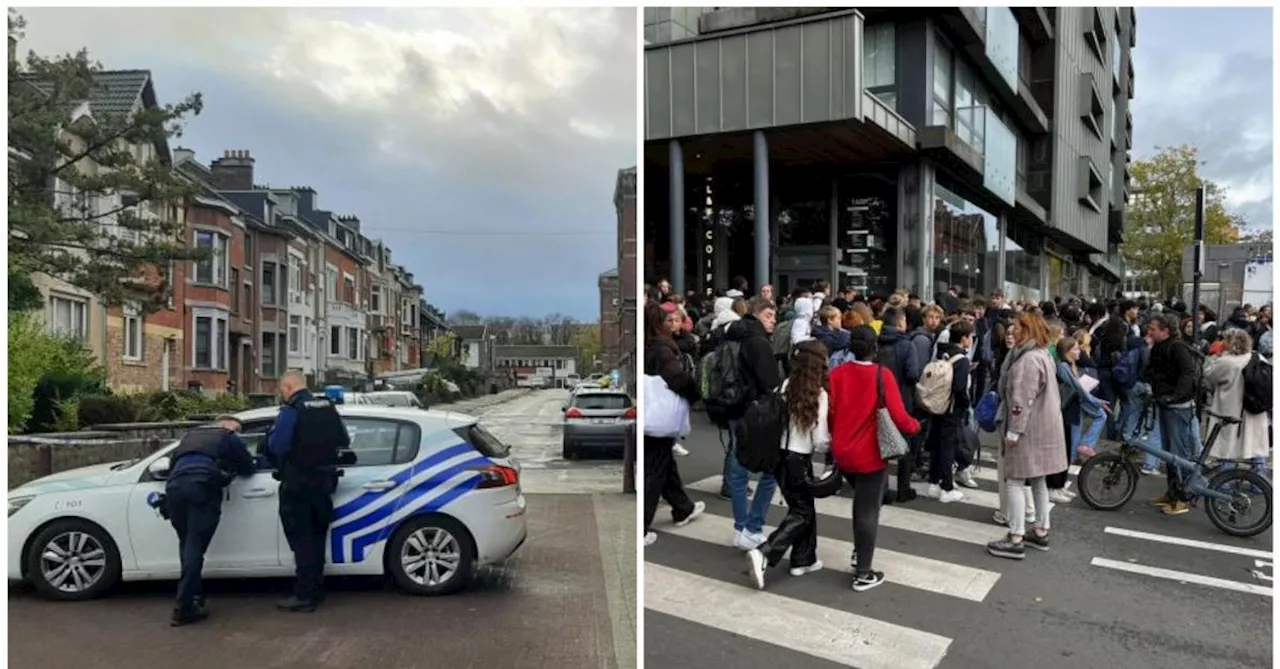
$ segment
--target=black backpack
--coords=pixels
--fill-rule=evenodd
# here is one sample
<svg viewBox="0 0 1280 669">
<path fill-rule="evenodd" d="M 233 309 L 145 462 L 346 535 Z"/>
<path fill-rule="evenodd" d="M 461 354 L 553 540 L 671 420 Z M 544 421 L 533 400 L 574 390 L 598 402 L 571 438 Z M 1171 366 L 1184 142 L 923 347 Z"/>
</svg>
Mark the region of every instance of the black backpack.
<svg viewBox="0 0 1280 669">
<path fill-rule="evenodd" d="M 725 339 L 702 360 L 700 372 L 700 390 L 710 419 L 717 425 L 722 425 L 730 418 L 737 408 L 744 406 L 749 400 L 752 390 L 750 380 L 742 363 L 741 341 Z"/>
<path fill-rule="evenodd" d="M 782 440 L 788 424 L 786 405 L 782 395 L 775 390 L 765 393 L 749 404 L 737 428 L 735 457 L 744 468 L 753 473 L 772 473 L 780 462 L 782 453 Z"/>
<path fill-rule="evenodd" d="M 1245 392 L 1243 406 L 1245 412 L 1249 414 L 1265 414 L 1272 410 L 1274 388 L 1272 384 L 1272 366 L 1262 359 L 1256 350 L 1242 371 Z"/>
<path fill-rule="evenodd" d="M 878 346 L 875 356 L 875 360 L 879 365 L 888 369 L 891 373 L 898 369 L 897 352 L 898 347 L 897 342 L 891 344 Z"/>
</svg>

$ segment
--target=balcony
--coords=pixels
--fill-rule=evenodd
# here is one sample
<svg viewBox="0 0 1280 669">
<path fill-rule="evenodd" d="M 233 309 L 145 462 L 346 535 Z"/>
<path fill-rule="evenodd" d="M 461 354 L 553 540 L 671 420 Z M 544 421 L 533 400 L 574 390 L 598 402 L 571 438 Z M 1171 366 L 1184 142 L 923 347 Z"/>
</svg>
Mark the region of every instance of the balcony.
<svg viewBox="0 0 1280 669">
<path fill-rule="evenodd" d="M 963 180 L 973 186 L 985 189 L 992 197 L 1008 206 L 1015 206 L 1017 202 L 1017 136 L 983 105 L 956 109 L 957 131 L 945 126 L 929 126 L 918 132 L 920 148 L 948 166 Z"/>
<path fill-rule="evenodd" d="M 1054 30 L 1047 11 L 1042 7 L 1016 7 L 1011 9 L 1021 28 L 1023 34 L 1034 44 L 1040 45 L 1045 44 L 1052 40 L 1054 35 Z"/>
<path fill-rule="evenodd" d="M 948 28 L 956 47 L 966 54 L 986 81 L 1004 81 L 1005 86 L 995 85 L 990 88 L 1021 126 L 1025 127 L 1033 134 L 1043 134 L 1049 132 L 1049 119 L 1033 95 L 1029 72 L 1024 72 L 1024 65 L 1028 59 L 1020 57 L 1020 37 L 1019 21 L 1009 8 L 995 7 L 991 8 L 961 8 L 957 11 L 944 12 L 941 17 L 942 24 Z"/>
</svg>

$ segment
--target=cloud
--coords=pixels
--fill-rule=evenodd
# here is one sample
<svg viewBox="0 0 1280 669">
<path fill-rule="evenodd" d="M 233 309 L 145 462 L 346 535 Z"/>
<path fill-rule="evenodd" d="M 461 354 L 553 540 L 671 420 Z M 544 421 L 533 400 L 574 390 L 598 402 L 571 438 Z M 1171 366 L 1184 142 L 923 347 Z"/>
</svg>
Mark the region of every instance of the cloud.
<svg viewBox="0 0 1280 669">
<path fill-rule="evenodd" d="M 1204 163 L 1201 175 L 1224 186 L 1230 210 L 1245 217 L 1250 227 L 1272 227 L 1273 217 L 1273 98 L 1272 10 L 1268 8 L 1138 8 L 1138 45 L 1134 52 L 1135 65 L 1134 136 L 1135 159 L 1153 154 L 1158 147 L 1186 144 L 1196 146 Z"/>
<path fill-rule="evenodd" d="M 431 300 L 444 308 L 539 315 L 560 310 L 591 321 L 598 315 L 597 274 L 616 265 L 615 218 L 611 201 L 615 171 L 635 164 L 636 60 L 638 56 L 635 9 L 393 9 L 371 10 L 277 9 L 76 9 L 21 9 L 30 26 L 22 46 L 46 55 L 86 47 L 109 68 L 151 68 L 166 102 L 191 89 L 204 92 L 206 108 L 181 141 L 206 161 L 228 148 L 249 148 L 257 160 L 259 180 L 279 185 L 308 184 L 318 189 L 322 206 L 359 215 L 368 234 L 390 242 L 396 259 L 416 274 Z M 428 235 L 421 230 L 600 231 L 587 236 L 530 235 L 506 238 Z"/>
</svg>

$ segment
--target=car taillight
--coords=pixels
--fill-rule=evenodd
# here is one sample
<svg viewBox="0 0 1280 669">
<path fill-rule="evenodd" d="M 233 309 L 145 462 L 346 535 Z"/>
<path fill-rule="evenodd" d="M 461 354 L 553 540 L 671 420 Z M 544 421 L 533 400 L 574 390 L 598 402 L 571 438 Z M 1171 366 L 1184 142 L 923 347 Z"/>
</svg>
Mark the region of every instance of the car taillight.
<svg viewBox="0 0 1280 669">
<path fill-rule="evenodd" d="M 623 416 L 626 419 L 635 419 L 637 416 L 636 407 L 632 407 L 627 409 Z"/>
<path fill-rule="evenodd" d="M 584 418 L 583 414 L 578 408 L 574 407 L 568 409 L 565 413 L 565 418 Z"/>
<path fill-rule="evenodd" d="M 486 489 L 506 487 L 518 484 L 519 478 L 517 470 L 511 467 L 499 465 L 494 465 L 477 470 L 482 477 L 481 481 L 477 486 L 478 489 Z"/>
</svg>

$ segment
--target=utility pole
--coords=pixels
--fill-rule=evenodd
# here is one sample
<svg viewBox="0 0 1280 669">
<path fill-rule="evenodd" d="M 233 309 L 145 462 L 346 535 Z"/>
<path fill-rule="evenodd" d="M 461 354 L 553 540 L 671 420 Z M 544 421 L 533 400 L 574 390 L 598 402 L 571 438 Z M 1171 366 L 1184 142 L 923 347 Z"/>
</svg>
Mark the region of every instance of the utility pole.
<svg viewBox="0 0 1280 669">
<path fill-rule="evenodd" d="M 1205 264 L 1204 242 L 1205 232 L 1205 188 L 1202 183 L 1196 190 L 1196 200 L 1194 242 L 1194 257 L 1192 303 L 1190 307 L 1192 313 L 1193 335 L 1193 341 L 1199 341 L 1201 324 L 1199 316 L 1200 290 Z"/>
</svg>

